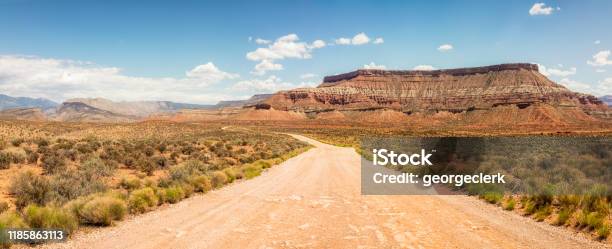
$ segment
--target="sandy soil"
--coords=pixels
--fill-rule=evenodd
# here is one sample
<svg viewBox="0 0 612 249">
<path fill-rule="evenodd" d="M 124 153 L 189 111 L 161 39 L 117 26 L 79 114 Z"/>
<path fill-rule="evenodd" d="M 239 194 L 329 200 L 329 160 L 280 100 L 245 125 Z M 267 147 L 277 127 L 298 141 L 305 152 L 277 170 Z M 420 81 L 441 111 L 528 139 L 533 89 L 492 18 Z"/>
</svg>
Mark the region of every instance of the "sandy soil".
<svg viewBox="0 0 612 249">
<path fill-rule="evenodd" d="M 261 176 L 251 180 L 243 181 L 210 193 L 196 196 L 174 205 L 121 222 L 113 227 L 97 229 L 89 233 L 80 233 L 67 243 L 44 245 L 49 248 L 598 248 L 606 245 L 572 233 L 568 230 L 533 221 L 467 196 L 361 196 L 360 191 L 360 176 L 359 157 L 352 149 L 330 146 L 299 136 L 295 137 L 311 143 L 317 147 L 271 169 Z"/>
</svg>

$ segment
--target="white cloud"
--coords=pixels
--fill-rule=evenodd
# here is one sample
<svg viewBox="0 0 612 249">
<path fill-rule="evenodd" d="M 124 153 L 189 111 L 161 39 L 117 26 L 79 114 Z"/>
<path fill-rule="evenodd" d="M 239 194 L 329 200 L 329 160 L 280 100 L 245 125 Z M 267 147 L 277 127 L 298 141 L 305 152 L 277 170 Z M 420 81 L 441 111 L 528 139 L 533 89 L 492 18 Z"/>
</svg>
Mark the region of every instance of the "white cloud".
<svg viewBox="0 0 612 249">
<path fill-rule="evenodd" d="M 271 41 L 270 40 L 260 39 L 262 38 L 257 38 L 255 41 L 255 43 L 263 45 L 271 43 Z"/>
<path fill-rule="evenodd" d="M 351 39 L 347 38 L 340 38 L 335 40 L 335 43 L 339 45 L 350 45 L 351 43 Z"/>
<path fill-rule="evenodd" d="M 559 83 L 565 86 L 570 89 L 570 90 L 585 93 L 589 93 L 593 91 L 592 87 L 588 84 L 580 82 L 566 78 L 563 78 Z"/>
<path fill-rule="evenodd" d="M 268 71 L 274 71 L 283 70 L 283 66 L 281 64 L 273 63 L 272 61 L 266 60 L 262 60 L 260 63 L 255 66 L 254 71 L 250 72 L 253 74 L 258 75 L 263 75 Z"/>
<path fill-rule="evenodd" d="M 366 44 L 370 42 L 370 38 L 363 32 L 356 35 L 352 38 L 351 43 L 354 45 L 361 45 Z"/>
<path fill-rule="evenodd" d="M 612 65 L 612 60 L 609 60 L 610 52 L 611 54 L 610 50 L 603 50 L 605 51 L 601 51 L 592 56 L 593 60 L 594 61 L 587 61 L 587 64 L 594 66 L 599 66 Z"/>
<path fill-rule="evenodd" d="M 574 91 L 591 94 L 597 96 L 608 95 L 612 94 L 612 78 L 606 78 L 602 80 L 598 81 L 597 85 L 593 85 L 581 82 L 566 78 L 563 78 L 559 83 L 563 85 Z"/>
<path fill-rule="evenodd" d="M 300 78 L 303 79 L 307 79 L 316 77 L 318 75 L 311 73 L 308 73 L 300 75 Z"/>
<path fill-rule="evenodd" d="M 228 97 L 221 93 L 212 94 L 206 90 L 214 84 L 229 79 L 237 79 L 239 75 L 222 71 L 211 62 L 197 66 L 186 72 L 184 77 L 180 78 L 166 77 L 159 78 L 149 77 L 137 77 L 124 75 L 119 68 L 102 66 L 89 62 L 22 56 L 2 55 L 0 59 L 0 92 L 10 95 L 19 96 L 41 97 L 61 101 L 71 98 L 84 97 L 101 97 L 116 100 L 167 100 L 198 103 L 210 103 Z"/>
<path fill-rule="evenodd" d="M 373 41 L 373 44 L 380 44 L 384 43 L 384 39 L 381 37 L 377 38 Z"/>
<path fill-rule="evenodd" d="M 365 69 L 376 69 L 385 70 L 386 68 L 386 66 L 382 65 L 378 65 L 373 62 L 369 63 L 371 64 L 367 64 L 362 67 Z"/>
<path fill-rule="evenodd" d="M 595 43 L 593 44 L 597 45 L 601 43 L 601 41 L 599 40 L 597 40 L 593 42 Z"/>
<path fill-rule="evenodd" d="M 236 91 L 245 91 L 257 93 L 271 93 L 279 91 L 284 90 L 292 89 L 302 87 L 310 87 L 314 86 L 315 82 L 304 82 L 297 84 L 293 84 L 283 81 L 278 77 L 274 75 L 270 75 L 267 79 L 252 79 L 248 80 L 240 81 L 233 85 L 230 89 Z"/>
<path fill-rule="evenodd" d="M 575 67 L 570 68 L 565 70 L 561 68 L 548 68 L 543 65 L 539 64 L 537 64 L 540 73 L 546 76 L 551 76 L 566 77 L 571 75 L 575 75 L 577 70 Z M 561 67 L 564 66 L 560 64 L 557 66 Z"/>
<path fill-rule="evenodd" d="M 436 70 L 436 68 L 430 65 L 418 65 L 414 67 L 413 66 L 413 70 L 418 70 L 427 71 Z"/>
<path fill-rule="evenodd" d="M 449 51 L 453 49 L 453 46 L 450 44 L 442 44 L 444 45 L 440 45 L 438 48 L 439 51 L 444 52 Z"/>
<path fill-rule="evenodd" d="M 362 45 L 370 43 L 370 38 L 363 32 L 357 34 L 352 38 L 340 38 L 335 40 L 336 45 Z M 375 40 L 375 44 L 379 44 L 384 42 L 383 38 L 378 38 Z"/>
<path fill-rule="evenodd" d="M 535 3 L 531 8 L 530 7 L 529 14 L 533 16 L 536 15 L 551 15 L 554 9 L 552 7 L 548 6 L 547 7 L 545 3 Z M 560 10 L 560 8 L 557 8 L 557 10 Z"/>
<path fill-rule="evenodd" d="M 310 45 L 305 42 L 301 42 L 296 34 L 288 34 L 277 39 L 266 47 L 262 47 L 258 48 L 254 51 L 248 52 L 246 55 L 246 59 L 254 61 L 261 61 L 255 67 L 254 73 L 261 75 L 265 74 L 268 70 L 283 70 L 282 65 L 274 63 L 274 61 L 286 59 L 290 58 L 295 59 L 308 59 L 312 58 L 312 50 L 321 48 L 325 46 L 325 43 L 321 40 L 316 40 Z"/>
<path fill-rule="evenodd" d="M 311 45 L 312 48 L 322 48 L 326 46 L 326 43 L 322 40 L 315 40 Z"/>
</svg>

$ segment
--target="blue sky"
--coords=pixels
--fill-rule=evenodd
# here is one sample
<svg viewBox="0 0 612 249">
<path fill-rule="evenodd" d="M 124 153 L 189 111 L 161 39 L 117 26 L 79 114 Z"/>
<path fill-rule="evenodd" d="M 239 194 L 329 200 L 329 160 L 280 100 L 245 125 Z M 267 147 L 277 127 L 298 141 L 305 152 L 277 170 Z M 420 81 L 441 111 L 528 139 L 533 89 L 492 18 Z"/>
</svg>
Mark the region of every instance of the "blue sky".
<svg viewBox="0 0 612 249">
<path fill-rule="evenodd" d="M 388 69 L 443 68 L 465 67 L 514 62 L 531 62 L 541 64 L 550 78 L 574 90 L 599 95 L 612 94 L 612 34 L 612 1 L 306 1 L 64 1 L 0 0 L 0 92 L 16 96 L 44 97 L 59 101 L 75 97 L 103 97 L 115 100 L 167 100 L 198 103 L 214 103 L 219 100 L 245 98 L 254 93 L 261 93 L 296 87 L 316 86 L 323 76 L 351 71 L 365 66 L 384 67 Z"/>
</svg>

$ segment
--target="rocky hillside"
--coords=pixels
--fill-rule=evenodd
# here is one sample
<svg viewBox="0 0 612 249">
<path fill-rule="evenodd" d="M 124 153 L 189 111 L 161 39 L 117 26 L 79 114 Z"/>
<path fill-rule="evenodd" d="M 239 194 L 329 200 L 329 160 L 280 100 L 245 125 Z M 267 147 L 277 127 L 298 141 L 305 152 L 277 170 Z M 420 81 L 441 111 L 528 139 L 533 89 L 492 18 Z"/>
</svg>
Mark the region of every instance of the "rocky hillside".
<svg viewBox="0 0 612 249">
<path fill-rule="evenodd" d="M 218 102 L 215 106 L 216 109 L 231 107 L 240 107 L 252 105 L 256 104 L 260 102 L 264 101 L 274 95 L 272 94 L 256 94 L 251 97 L 251 98 L 244 100 L 236 100 L 222 101 Z"/>
<path fill-rule="evenodd" d="M 427 113 L 444 111 L 454 113 L 477 110 L 488 110 L 495 107 L 511 105 L 523 109 L 535 104 L 543 103 L 557 107 L 579 108 L 585 112 L 596 116 L 609 115 L 607 107 L 602 101 L 593 96 L 574 92 L 550 80 L 540 73 L 536 64 L 503 64 L 483 67 L 422 71 L 418 70 L 396 71 L 363 69 L 344 74 L 325 77 L 323 83 L 315 88 L 303 88 L 279 92 L 265 101 L 277 110 L 289 110 L 310 112 L 370 110 L 379 109 L 391 109 L 409 114 L 417 112 Z"/>
<path fill-rule="evenodd" d="M 105 110 L 90 106 L 80 102 L 64 102 L 57 110 L 51 118 L 51 119 L 59 121 L 74 122 L 129 122 L 138 120 L 138 117 L 126 115 L 115 113 Z"/>
<path fill-rule="evenodd" d="M 77 98 L 68 100 L 65 102 L 74 103 L 82 103 L 86 105 L 117 114 L 131 116 L 142 117 L 146 117 L 153 114 L 170 113 L 183 109 L 202 109 L 211 108 L 211 105 L 202 105 L 194 104 L 178 103 L 167 101 L 126 101 L 116 102 L 102 98 Z"/>
<path fill-rule="evenodd" d="M 46 121 L 46 116 L 40 108 L 14 108 L 12 109 L 6 109 L 0 111 L 0 120 L 19 120 L 40 121 Z"/>
</svg>

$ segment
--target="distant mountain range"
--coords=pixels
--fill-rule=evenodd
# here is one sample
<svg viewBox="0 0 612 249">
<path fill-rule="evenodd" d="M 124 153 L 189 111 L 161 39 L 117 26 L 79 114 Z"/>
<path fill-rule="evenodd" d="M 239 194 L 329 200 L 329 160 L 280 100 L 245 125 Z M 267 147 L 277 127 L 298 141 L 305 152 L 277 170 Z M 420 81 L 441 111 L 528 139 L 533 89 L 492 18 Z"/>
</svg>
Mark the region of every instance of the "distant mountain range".
<svg viewBox="0 0 612 249">
<path fill-rule="evenodd" d="M 59 104 L 53 101 L 47 99 L 41 98 L 17 97 L 12 97 L 4 94 L 0 94 L 0 110 L 3 110 L 17 108 L 39 108 L 43 110 L 51 109 L 57 107 Z"/>
<path fill-rule="evenodd" d="M 599 99 L 605 103 L 610 107 L 612 107 L 612 95 L 606 95 L 599 98 Z"/>
</svg>

